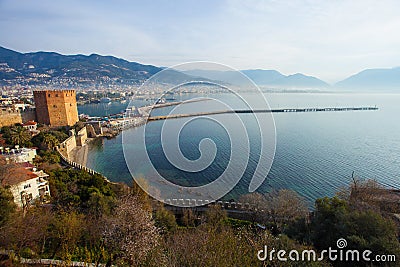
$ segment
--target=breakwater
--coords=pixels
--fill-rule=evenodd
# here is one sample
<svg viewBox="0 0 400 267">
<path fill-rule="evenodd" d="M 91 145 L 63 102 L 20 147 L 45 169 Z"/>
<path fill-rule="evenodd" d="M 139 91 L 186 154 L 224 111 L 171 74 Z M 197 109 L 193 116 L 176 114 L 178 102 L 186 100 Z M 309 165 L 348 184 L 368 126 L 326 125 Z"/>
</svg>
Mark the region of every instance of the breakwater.
<svg viewBox="0 0 400 267">
<path fill-rule="evenodd" d="M 360 111 L 373 111 L 379 109 L 376 107 L 372 107 L 366 106 L 368 107 L 338 107 L 316 108 L 295 108 L 273 109 L 266 109 L 244 110 L 229 110 L 215 111 L 203 112 L 184 114 L 172 114 L 160 116 L 156 116 L 148 117 L 148 121 L 152 121 L 161 120 L 183 118 L 188 117 L 203 116 L 223 114 L 243 114 L 266 113 L 279 113 L 310 112 L 327 112 Z"/>
</svg>

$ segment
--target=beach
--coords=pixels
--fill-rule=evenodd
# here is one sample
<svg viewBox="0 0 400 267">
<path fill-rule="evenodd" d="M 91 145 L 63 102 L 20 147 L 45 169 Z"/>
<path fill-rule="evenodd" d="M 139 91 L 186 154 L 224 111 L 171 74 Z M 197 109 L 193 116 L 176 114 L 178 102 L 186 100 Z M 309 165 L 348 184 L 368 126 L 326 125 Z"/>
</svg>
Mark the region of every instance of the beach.
<svg viewBox="0 0 400 267">
<path fill-rule="evenodd" d="M 69 156 L 69 159 L 83 166 L 86 166 L 87 164 L 88 153 L 89 147 L 88 143 L 92 140 L 90 139 L 89 138 L 83 146 L 78 146 L 72 150 Z"/>
</svg>

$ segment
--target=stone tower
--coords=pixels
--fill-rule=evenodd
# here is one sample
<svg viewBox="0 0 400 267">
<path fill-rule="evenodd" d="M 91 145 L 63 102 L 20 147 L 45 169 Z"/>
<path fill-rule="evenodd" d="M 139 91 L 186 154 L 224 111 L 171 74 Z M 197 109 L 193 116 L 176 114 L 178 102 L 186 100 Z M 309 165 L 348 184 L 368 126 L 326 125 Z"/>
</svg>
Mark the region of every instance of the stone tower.
<svg viewBox="0 0 400 267">
<path fill-rule="evenodd" d="M 76 100 L 76 94 L 75 90 L 39 90 L 33 92 L 36 109 L 37 122 L 52 126 L 73 126 L 78 120 L 78 114 Z"/>
</svg>

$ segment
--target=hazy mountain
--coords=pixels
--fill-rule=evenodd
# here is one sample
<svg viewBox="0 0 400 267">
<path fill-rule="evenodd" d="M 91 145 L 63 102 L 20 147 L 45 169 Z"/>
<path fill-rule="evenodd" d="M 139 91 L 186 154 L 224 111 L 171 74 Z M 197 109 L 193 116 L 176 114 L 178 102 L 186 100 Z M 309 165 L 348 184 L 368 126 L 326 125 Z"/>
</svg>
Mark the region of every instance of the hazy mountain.
<svg viewBox="0 0 400 267">
<path fill-rule="evenodd" d="M 193 69 L 195 70 L 190 70 L 180 71 L 188 75 L 190 75 L 196 77 L 202 77 L 216 82 L 220 82 L 224 83 L 229 84 L 243 85 L 244 83 L 245 78 L 240 73 L 233 71 L 227 71 L 211 70 L 207 70 Z"/>
<path fill-rule="evenodd" d="M 28 84 L 60 84 L 64 85 L 101 84 L 111 83 L 130 84 L 139 84 L 161 70 L 162 69 L 151 65 L 145 65 L 110 56 L 104 56 L 93 54 L 88 56 L 84 55 L 64 55 L 52 52 L 19 53 L 6 48 L 0 47 L 0 82 L 4 84 L 13 84 L 17 83 Z M 171 70 L 168 74 L 162 76 L 167 80 L 172 80 L 187 81 L 193 78 L 181 73 Z"/>
<path fill-rule="evenodd" d="M 298 88 L 325 88 L 330 86 L 329 84 L 315 77 L 311 76 L 307 76 L 303 74 L 299 73 L 294 74 L 286 76 L 284 78 L 277 80 L 272 83 L 272 85 L 281 86 L 279 87 Z"/>
<path fill-rule="evenodd" d="M 400 66 L 395 68 L 387 69 L 369 69 L 362 71 L 339 82 L 334 87 L 346 89 L 365 90 L 391 90 L 396 89 L 400 90 Z"/>
<path fill-rule="evenodd" d="M 273 83 L 277 81 L 278 80 L 285 78 L 286 76 L 275 70 L 268 70 L 257 69 L 253 70 L 243 70 L 241 71 L 256 83 L 256 84 L 261 85 L 268 85 Z"/>
<path fill-rule="evenodd" d="M 268 86 L 278 88 L 323 88 L 331 86 L 323 81 L 317 78 L 311 76 L 307 76 L 299 73 L 297 74 L 286 76 L 275 70 L 267 70 L 258 69 L 254 70 L 242 70 L 241 72 L 243 73 L 255 82 L 258 86 Z M 183 73 L 194 76 L 205 77 L 217 81 L 222 81 L 226 83 L 233 84 L 242 85 L 248 82 L 240 73 L 233 71 L 202 70 L 188 70 Z"/>
</svg>

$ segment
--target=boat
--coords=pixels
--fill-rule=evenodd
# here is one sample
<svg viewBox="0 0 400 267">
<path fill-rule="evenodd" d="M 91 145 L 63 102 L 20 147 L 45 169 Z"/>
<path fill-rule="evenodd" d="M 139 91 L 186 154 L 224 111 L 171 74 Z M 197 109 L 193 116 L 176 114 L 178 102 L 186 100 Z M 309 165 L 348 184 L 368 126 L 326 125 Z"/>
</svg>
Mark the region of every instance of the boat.
<svg viewBox="0 0 400 267">
<path fill-rule="evenodd" d="M 156 103 L 157 104 L 162 104 L 166 103 L 166 99 L 164 98 L 159 99 Z"/>
<path fill-rule="evenodd" d="M 111 99 L 107 97 L 104 97 L 100 99 L 100 102 L 103 103 L 110 103 L 111 101 Z"/>
</svg>

